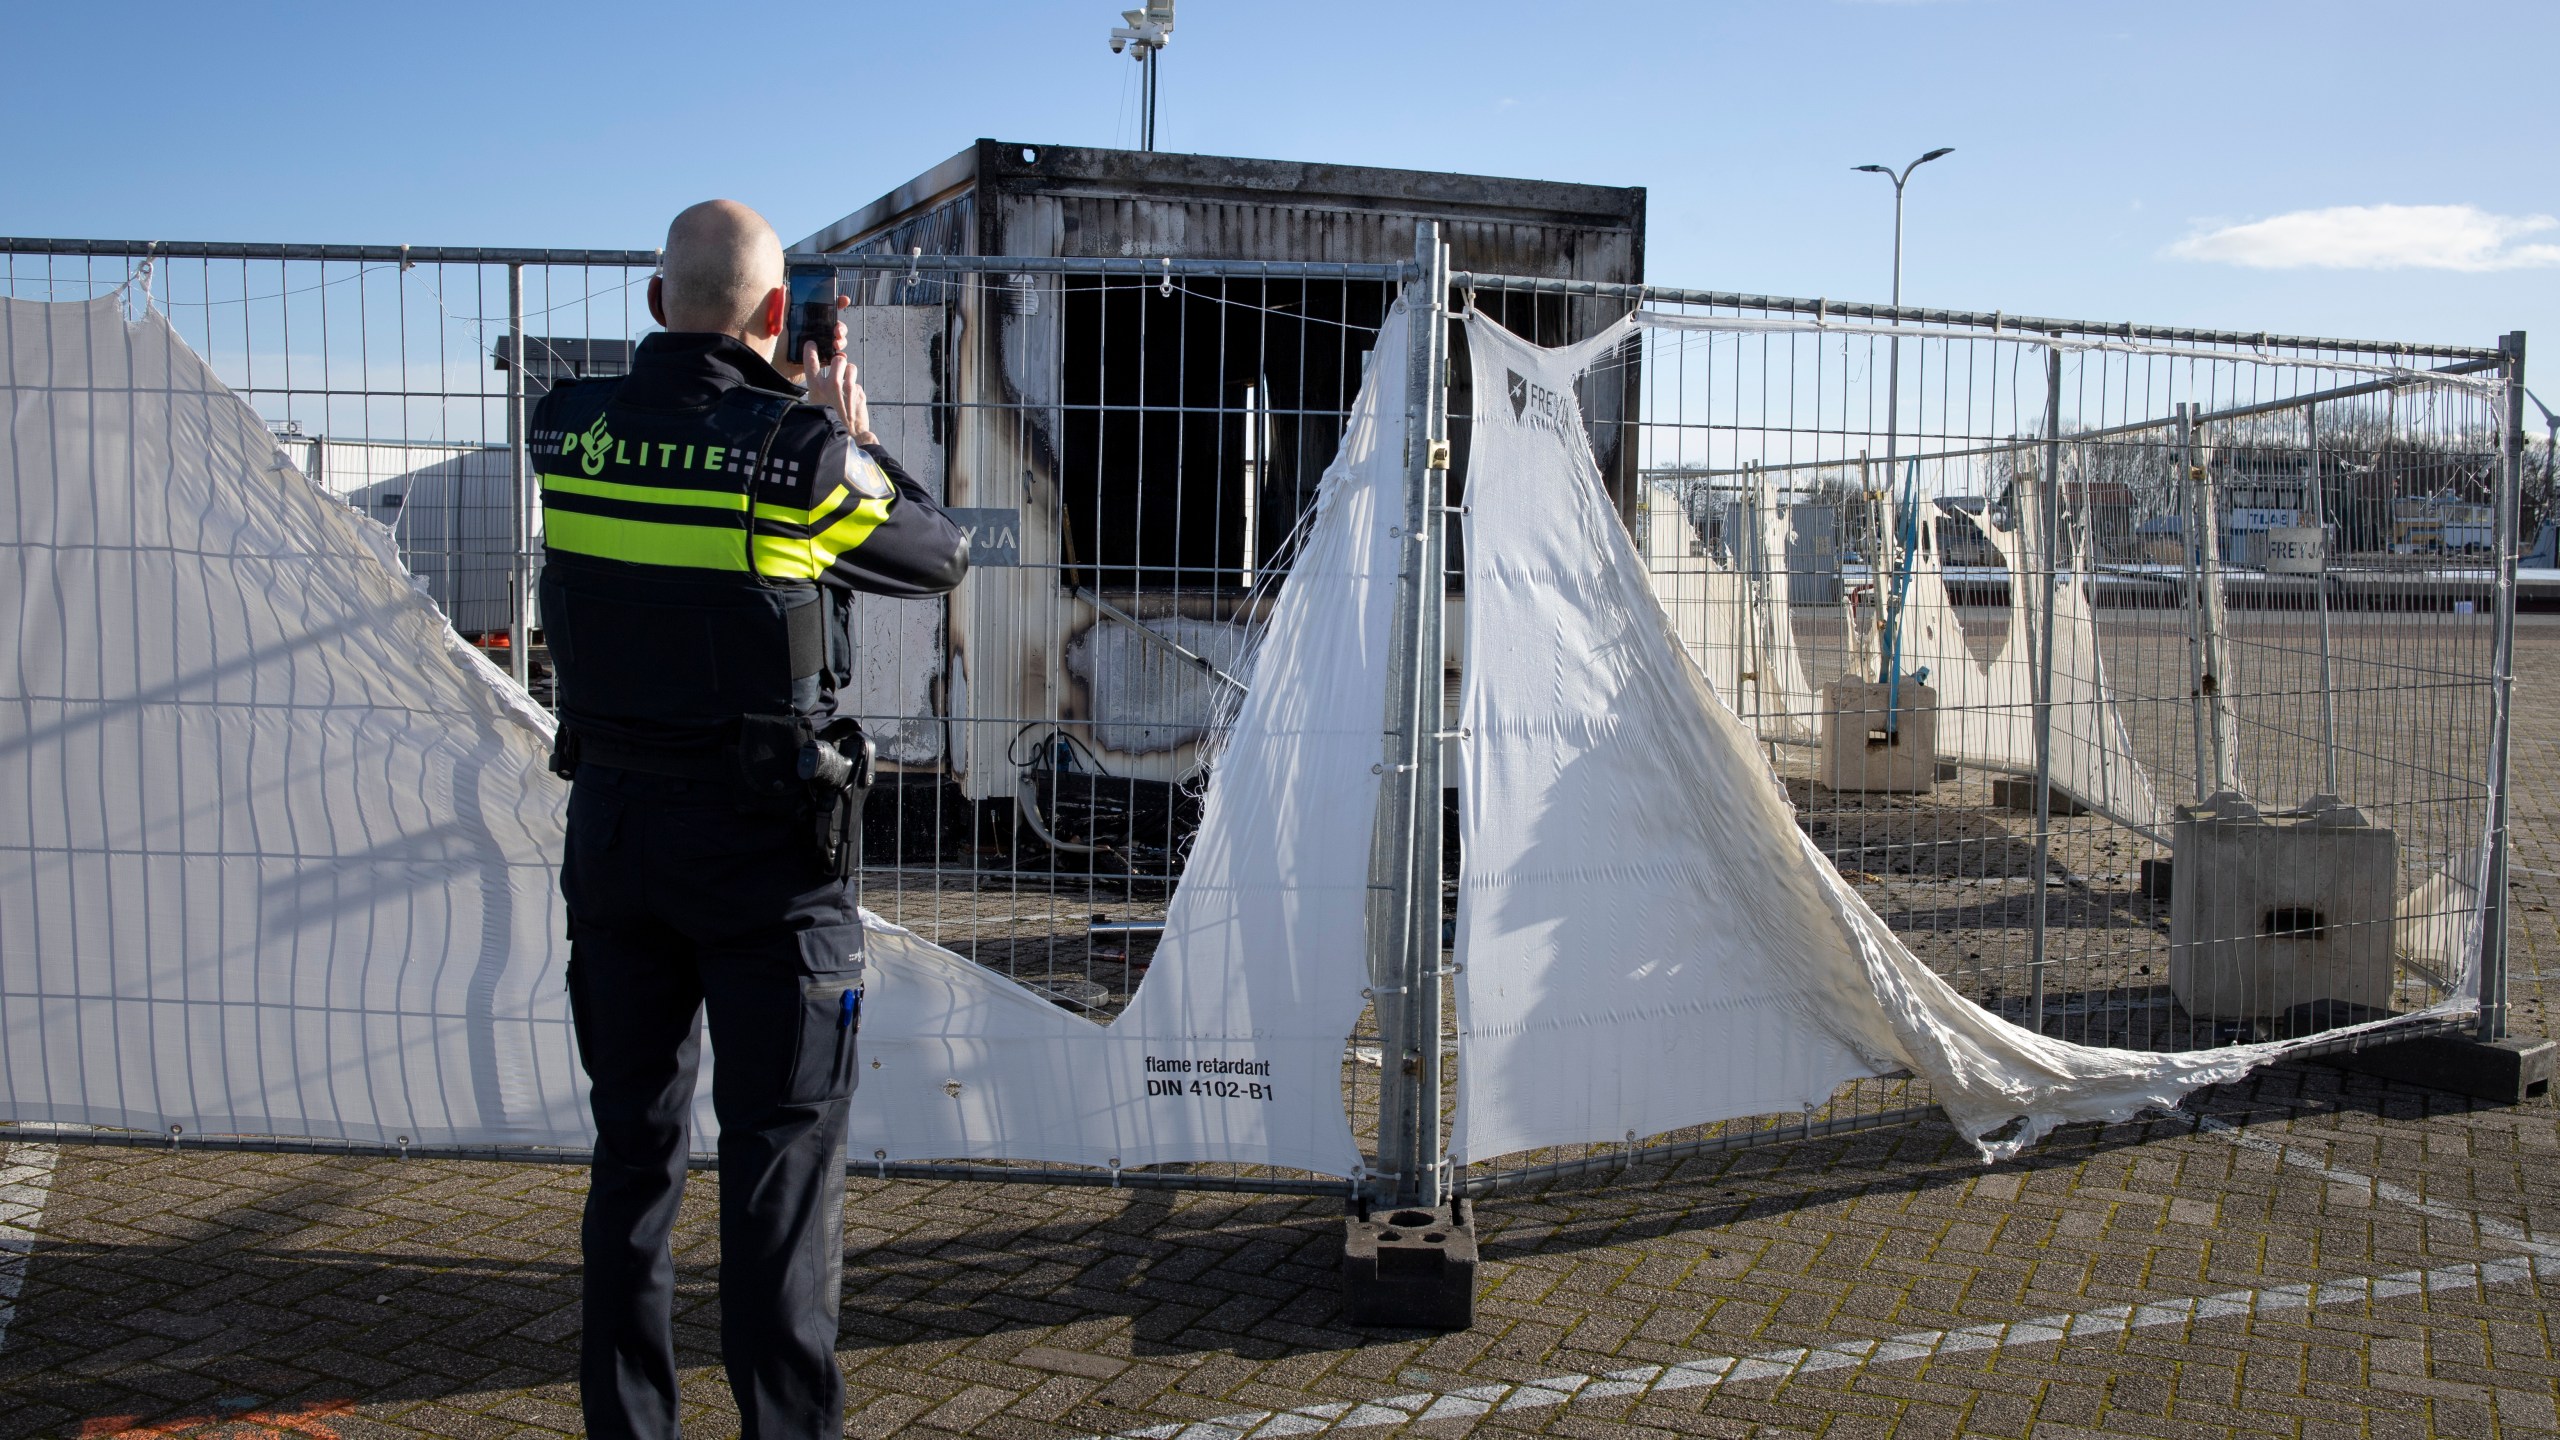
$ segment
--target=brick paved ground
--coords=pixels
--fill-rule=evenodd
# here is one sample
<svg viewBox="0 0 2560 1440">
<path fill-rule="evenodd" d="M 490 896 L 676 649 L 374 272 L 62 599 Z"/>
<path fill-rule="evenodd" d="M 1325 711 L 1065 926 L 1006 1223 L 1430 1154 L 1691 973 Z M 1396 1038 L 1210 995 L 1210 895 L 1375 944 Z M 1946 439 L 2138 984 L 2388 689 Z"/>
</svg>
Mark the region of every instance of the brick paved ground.
<svg viewBox="0 0 2560 1440">
<path fill-rule="evenodd" d="M 1069 1436 L 1223 1421 L 1192 1435 L 1534 1431 L 1567 1435 L 2486 1436 L 2559 1434 L 2560 1118 L 2551 1101 L 2496 1110 L 2304 1064 L 2202 1098 L 2190 1119 L 2062 1132 L 2017 1164 L 1981 1168 L 1942 1125 L 1915 1126 L 1702 1159 L 1626 1184 L 1500 1199 L 1480 1211 L 1487 1259 L 1478 1327 L 1455 1337 L 1351 1331 L 1339 1323 L 1332 1263 L 1339 1217 L 1317 1202 L 862 1182 L 850 1186 L 844 1345 L 854 1434 Z M 0 1437 L 100 1433 L 494 1436 L 575 1431 L 577 1172 L 539 1167 L 17 1147 L 0 1154 L 0 1207 L 49 1187 L 0 1358 Z M 2517 1030 L 2545 1033 L 2545 972 L 2560 979 L 2560 625 L 2528 617 L 2518 695 Z M 734 1428 L 716 1359 L 714 1179 L 697 1177 L 678 1240 L 691 1434 Z"/>
</svg>

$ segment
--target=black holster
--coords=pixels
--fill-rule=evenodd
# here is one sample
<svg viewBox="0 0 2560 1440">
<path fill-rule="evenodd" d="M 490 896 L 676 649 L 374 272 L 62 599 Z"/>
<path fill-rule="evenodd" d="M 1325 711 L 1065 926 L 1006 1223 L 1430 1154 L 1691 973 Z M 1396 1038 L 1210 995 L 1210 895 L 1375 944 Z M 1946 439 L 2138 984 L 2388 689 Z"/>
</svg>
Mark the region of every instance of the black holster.
<svg viewBox="0 0 2560 1440">
<path fill-rule="evenodd" d="M 839 787 L 812 784 L 812 797 L 815 805 L 814 836 L 818 858 L 829 875 L 840 880 L 850 877 L 860 864 L 863 808 L 875 778 L 875 746 L 854 719 L 839 716 L 817 732 L 812 745 L 827 747 L 844 760 L 847 783 Z"/>
<path fill-rule="evenodd" d="M 547 767 L 552 774 L 565 781 L 574 781 L 581 758 L 581 746 L 578 733 L 564 720 L 556 723 L 554 745 L 547 761 Z"/>
</svg>

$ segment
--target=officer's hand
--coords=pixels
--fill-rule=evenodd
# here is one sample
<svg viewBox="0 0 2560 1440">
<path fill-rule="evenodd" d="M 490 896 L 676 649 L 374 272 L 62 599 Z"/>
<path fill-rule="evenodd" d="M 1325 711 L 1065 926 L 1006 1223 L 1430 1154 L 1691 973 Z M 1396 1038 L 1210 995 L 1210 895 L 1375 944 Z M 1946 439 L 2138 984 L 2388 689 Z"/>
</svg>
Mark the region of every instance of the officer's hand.
<svg viewBox="0 0 2560 1440">
<path fill-rule="evenodd" d="M 836 326 L 837 360 L 821 369 L 815 343 L 804 344 L 802 361 L 811 400 L 835 412 L 859 445 L 877 444 L 876 436 L 870 431 L 866 392 L 857 382 L 858 367 L 850 360 L 846 328 L 840 320 Z M 839 311 L 851 304 L 850 296 L 838 296 Z"/>
<path fill-rule="evenodd" d="M 830 365 L 820 369 L 815 343 L 804 345 L 803 359 L 810 400 L 834 412 L 860 445 L 877 444 L 877 437 L 870 431 L 866 391 L 857 383 L 858 369 L 848 357 L 842 355 Z"/>
</svg>

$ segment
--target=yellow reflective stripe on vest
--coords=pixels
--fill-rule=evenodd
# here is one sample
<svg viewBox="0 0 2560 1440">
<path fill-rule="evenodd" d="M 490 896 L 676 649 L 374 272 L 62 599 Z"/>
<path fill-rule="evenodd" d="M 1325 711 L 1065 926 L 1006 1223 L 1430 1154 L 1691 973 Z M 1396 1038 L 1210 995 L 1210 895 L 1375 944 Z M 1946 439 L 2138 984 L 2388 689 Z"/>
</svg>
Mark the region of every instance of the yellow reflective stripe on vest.
<svg viewBox="0 0 2560 1440">
<path fill-rule="evenodd" d="M 811 524 L 821 517 L 832 512 L 847 499 L 850 493 L 846 487 L 840 485 L 816 506 L 803 510 L 759 501 L 754 504 L 754 514 L 756 518 L 803 526 Z"/>
<path fill-rule="evenodd" d="M 720 491 L 641 485 L 545 473 L 540 476 L 543 490 L 634 502 L 718 509 L 735 513 L 747 510 L 749 503 L 746 495 L 733 491 Z"/>
<path fill-rule="evenodd" d="M 878 526 L 888 521 L 891 496 L 861 500 L 843 519 L 808 538 L 756 535 L 754 542 L 758 573 L 771 578 L 814 580 L 828 569 L 837 557 L 860 546 Z M 769 507 L 757 505 L 757 514 L 763 515 Z"/>
<path fill-rule="evenodd" d="M 710 526 L 643 521 L 554 509 L 545 514 L 545 545 L 554 550 L 631 563 L 736 572 L 748 570 L 742 531 L 734 524 Z"/>
</svg>

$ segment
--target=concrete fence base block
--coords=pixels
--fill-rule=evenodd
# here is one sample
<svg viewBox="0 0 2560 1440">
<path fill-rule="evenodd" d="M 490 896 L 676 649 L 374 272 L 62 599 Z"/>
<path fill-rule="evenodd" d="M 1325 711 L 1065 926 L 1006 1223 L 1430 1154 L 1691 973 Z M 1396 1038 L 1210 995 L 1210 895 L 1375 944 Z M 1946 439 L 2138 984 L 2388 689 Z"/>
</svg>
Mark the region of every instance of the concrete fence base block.
<svg viewBox="0 0 2560 1440">
<path fill-rule="evenodd" d="M 1991 788 L 1994 805 L 2008 811 L 2031 815 L 2037 812 L 2036 786 L 2033 779 L 2012 779 L 1994 780 Z M 2048 787 L 2050 795 L 2050 814 L 2055 818 L 2078 817 L 2090 814 L 2090 810 L 2075 797 L 2057 787 Z"/>
<path fill-rule="evenodd" d="M 2511 1038 L 2492 1041 L 2440 1035 L 2414 1038 L 2320 1057 L 2324 1062 L 2341 1069 L 2507 1105 L 2520 1104 L 2549 1095 L 2555 1074 L 2560 1072 L 2560 1045 L 2548 1039 Z"/>
<path fill-rule="evenodd" d="M 1347 1218 L 1342 1264 L 1346 1317 L 1352 1325 L 1456 1331 L 1471 1328 L 1474 1318 L 1474 1292 L 1478 1258 L 1476 1238 L 1466 1201 L 1441 1209 L 1400 1208 Z"/>
<path fill-rule="evenodd" d="M 1935 689 L 1915 680 L 1905 680 L 1897 687 L 1844 675 L 1824 688 L 1825 715 L 1817 778 L 1826 788 L 1841 794 L 1888 793 L 1926 794 L 1938 782 L 1940 765 L 1937 749 L 1938 701 Z"/>
</svg>

